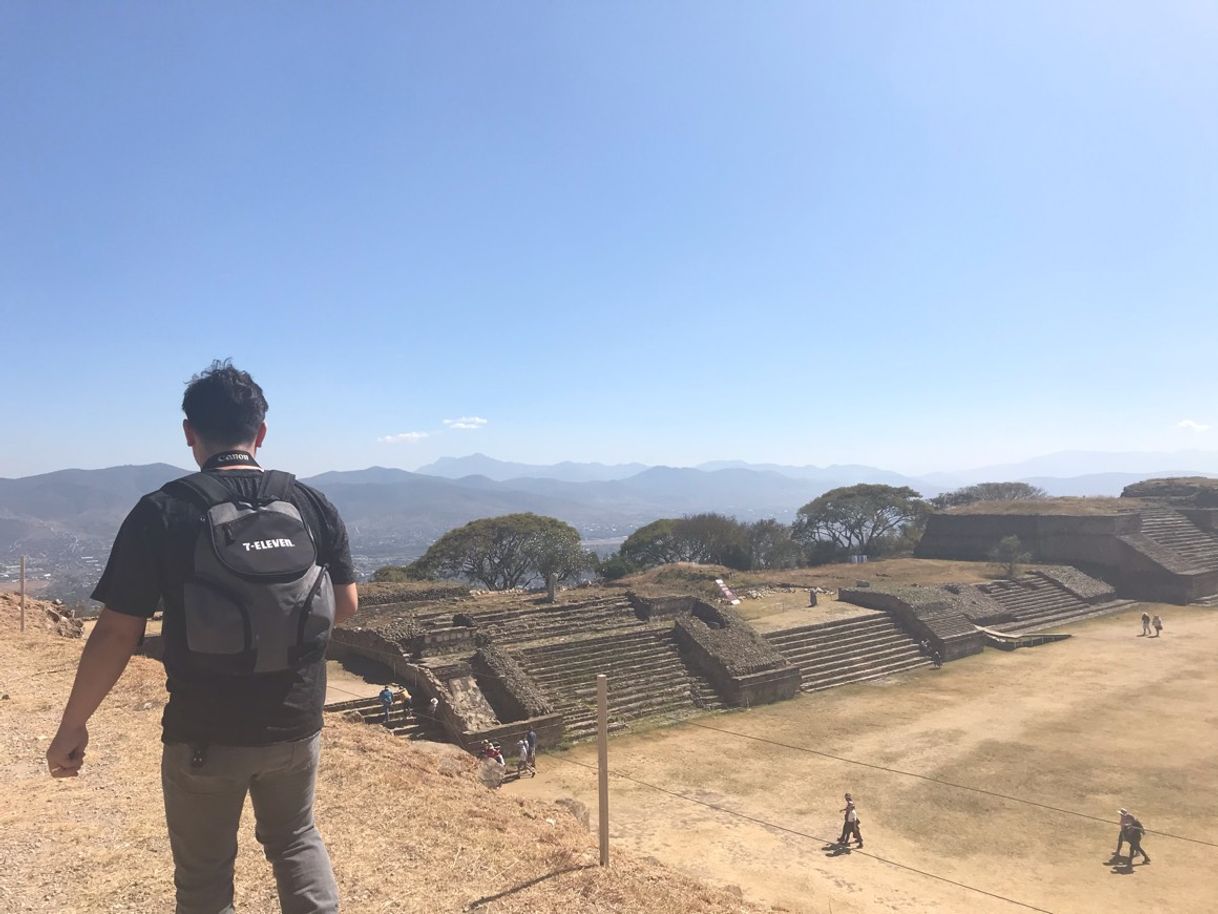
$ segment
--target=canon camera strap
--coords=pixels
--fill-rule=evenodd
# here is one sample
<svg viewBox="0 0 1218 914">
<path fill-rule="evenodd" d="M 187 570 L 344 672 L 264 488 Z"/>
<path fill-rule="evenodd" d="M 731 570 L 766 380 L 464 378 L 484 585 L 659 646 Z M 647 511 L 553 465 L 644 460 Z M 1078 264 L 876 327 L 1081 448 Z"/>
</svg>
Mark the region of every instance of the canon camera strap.
<svg viewBox="0 0 1218 914">
<path fill-rule="evenodd" d="M 239 450 L 232 450 L 218 453 L 208 458 L 201 468 L 203 471 L 241 466 L 242 467 L 261 468 L 250 453 Z"/>
</svg>

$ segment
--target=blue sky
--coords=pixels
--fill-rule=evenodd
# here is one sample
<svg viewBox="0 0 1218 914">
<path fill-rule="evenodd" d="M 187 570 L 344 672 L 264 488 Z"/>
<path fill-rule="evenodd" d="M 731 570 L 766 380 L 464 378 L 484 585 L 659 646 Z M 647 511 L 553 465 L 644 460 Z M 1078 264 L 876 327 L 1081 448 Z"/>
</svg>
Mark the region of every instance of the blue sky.
<svg viewBox="0 0 1218 914">
<path fill-rule="evenodd" d="M 1058 449 L 1165 450 L 1218 447 L 1214 362 L 1218 325 L 1218 67 L 1218 11 L 1206 3 L 695 3 L 618 4 L 4 3 L 0 14 L 0 306 L 5 423 L 0 476 L 60 468 L 189 459 L 176 428 L 182 383 L 212 358 L 230 356 L 262 382 L 271 404 L 267 461 L 302 472 L 376 464 L 408 467 L 474 450 L 530 462 L 578 459 L 683 464 L 724 457 L 799 463 L 865 462 L 913 472 L 1007 461 Z"/>
</svg>

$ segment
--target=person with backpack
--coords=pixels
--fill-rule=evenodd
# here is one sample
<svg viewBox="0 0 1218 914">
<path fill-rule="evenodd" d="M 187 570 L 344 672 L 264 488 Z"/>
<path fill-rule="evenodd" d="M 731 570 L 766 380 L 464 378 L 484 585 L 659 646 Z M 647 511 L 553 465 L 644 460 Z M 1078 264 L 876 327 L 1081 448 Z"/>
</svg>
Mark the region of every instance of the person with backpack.
<svg viewBox="0 0 1218 914">
<path fill-rule="evenodd" d="M 1140 619 L 1142 628 L 1142 632 L 1140 636 L 1149 636 L 1151 628 L 1151 617 L 1149 613 L 1144 611 L 1141 615 Z"/>
<path fill-rule="evenodd" d="M 1153 637 L 1160 637 L 1164 626 L 1162 617 L 1156 614 L 1153 618 L 1152 622 L 1155 633 Z"/>
<path fill-rule="evenodd" d="M 175 867 L 176 914 L 231 914 L 239 821 L 248 793 L 255 813 L 257 836 L 274 871 L 282 914 L 333 914 L 338 911 L 338 893 L 328 853 L 312 817 L 326 683 L 324 654 L 332 626 L 355 615 L 358 599 L 346 530 L 336 510 L 322 494 L 282 472 L 262 470 L 254 459 L 266 436 L 266 397 L 250 375 L 226 362 L 217 362 L 189 382 L 183 401 L 185 439 L 200 470 L 143 497 L 122 524 L 93 599 L 105 604 L 83 653 L 62 721 L 45 755 L 52 777 L 76 777 L 85 759 L 89 719 L 118 680 L 139 643 L 146 620 L 163 607 L 164 660 L 169 696 L 163 715 L 161 778 L 169 839 Z"/>
<path fill-rule="evenodd" d="M 1144 826 L 1136 817 L 1125 808 L 1120 808 L 1119 813 L 1120 817 L 1118 843 L 1114 857 L 1120 857 L 1123 844 L 1128 842 L 1130 850 L 1128 861 L 1131 868 L 1135 854 L 1140 854 L 1144 860 L 1144 865 L 1152 862 L 1141 846 L 1141 840 L 1145 832 Z"/>
<path fill-rule="evenodd" d="M 393 691 L 386 684 L 378 695 L 383 711 L 383 723 L 387 728 L 390 724 L 390 719 L 392 706 L 394 699 Z"/>
<path fill-rule="evenodd" d="M 538 735 L 531 725 L 525 736 L 528 746 L 528 759 L 529 765 L 535 777 L 536 771 L 536 754 L 538 743 Z"/>
</svg>

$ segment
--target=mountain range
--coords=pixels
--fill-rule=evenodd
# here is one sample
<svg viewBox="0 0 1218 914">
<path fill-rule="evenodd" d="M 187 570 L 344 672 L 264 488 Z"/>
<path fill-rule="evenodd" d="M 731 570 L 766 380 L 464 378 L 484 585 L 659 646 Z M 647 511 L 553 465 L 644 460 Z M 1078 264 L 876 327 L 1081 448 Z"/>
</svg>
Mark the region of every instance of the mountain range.
<svg viewBox="0 0 1218 914">
<path fill-rule="evenodd" d="M 725 460 L 684 467 L 566 462 L 552 465 L 513 463 L 478 454 L 439 460 L 416 471 L 381 467 L 324 473 L 304 480 L 325 492 L 344 515 L 361 568 L 413 558 L 444 531 L 481 516 L 528 511 L 555 516 L 574 524 L 590 541 L 613 542 L 654 518 L 713 510 L 749 520 L 772 516 L 787 522 L 800 506 L 831 488 L 863 482 L 911 486 L 927 497 L 972 482 L 1020 479 L 1042 487 L 1054 495 L 1116 495 L 1129 483 L 1160 475 L 1218 475 L 1218 452 L 1112 454 L 1065 452 L 1015 464 L 916 477 L 866 465 L 796 466 Z M 97 575 L 120 521 L 139 497 L 187 471 L 165 464 L 85 470 L 72 469 L 15 479 L 0 479 L 0 579 L 17 554 L 30 554 L 46 574 L 65 575 L 72 569 L 83 581 Z"/>
</svg>

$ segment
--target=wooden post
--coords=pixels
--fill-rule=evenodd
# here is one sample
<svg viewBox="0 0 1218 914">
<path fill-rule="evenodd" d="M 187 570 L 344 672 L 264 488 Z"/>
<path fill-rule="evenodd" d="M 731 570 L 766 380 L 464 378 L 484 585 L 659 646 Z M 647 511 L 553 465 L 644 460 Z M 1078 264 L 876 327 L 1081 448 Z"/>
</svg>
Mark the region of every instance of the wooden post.
<svg viewBox="0 0 1218 914">
<path fill-rule="evenodd" d="M 20 631 L 24 632 L 25 628 L 26 606 L 26 556 L 22 555 L 20 562 Z"/>
<path fill-rule="evenodd" d="M 601 866 L 609 866 L 609 828 L 608 757 L 608 701 L 607 678 L 606 674 L 597 674 L 598 733 L 599 843 Z"/>
</svg>

